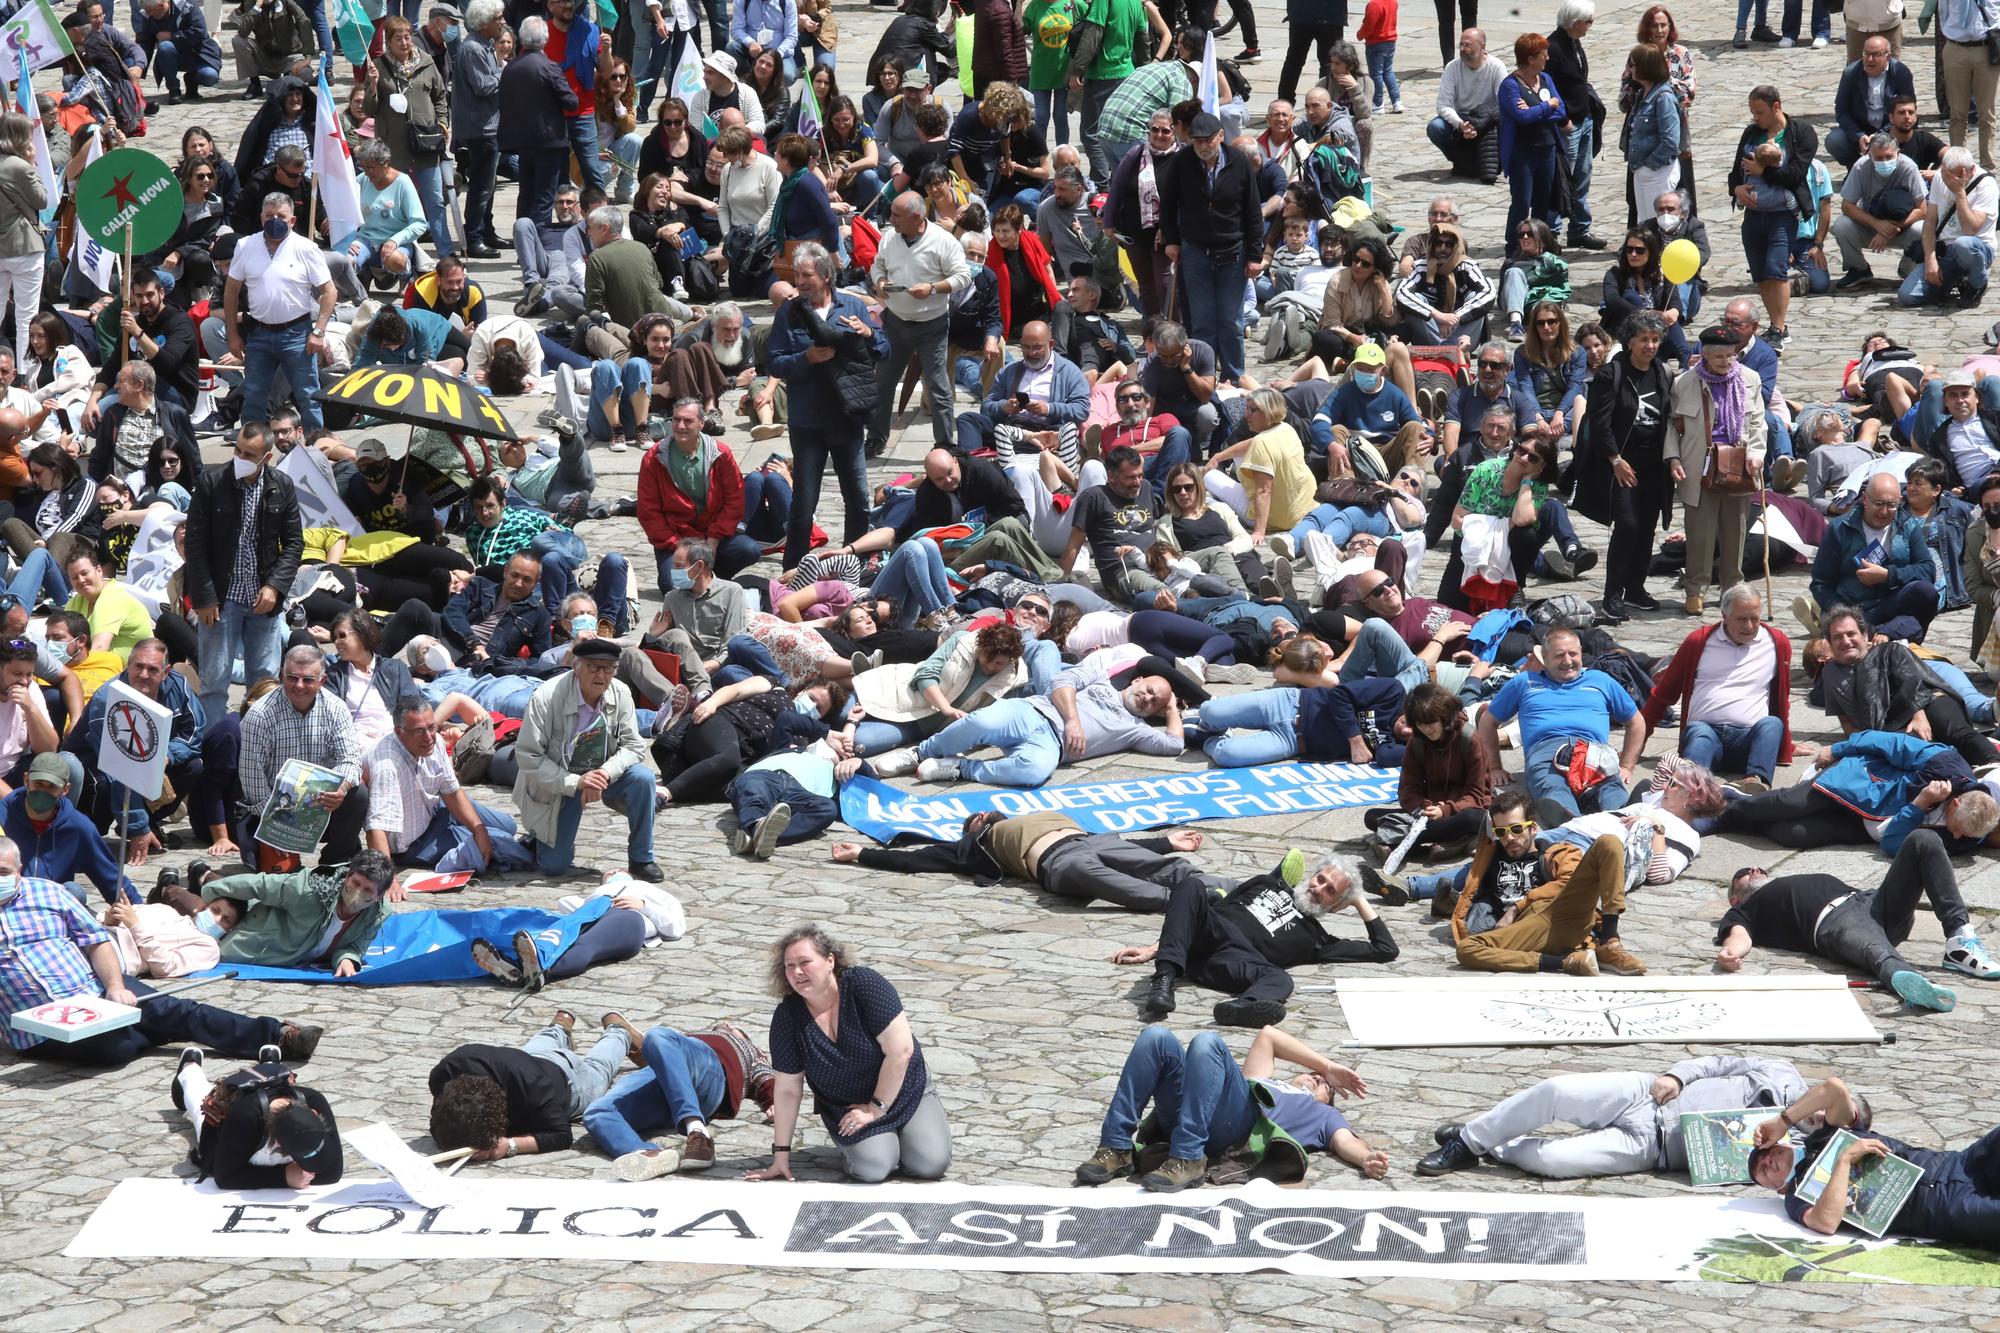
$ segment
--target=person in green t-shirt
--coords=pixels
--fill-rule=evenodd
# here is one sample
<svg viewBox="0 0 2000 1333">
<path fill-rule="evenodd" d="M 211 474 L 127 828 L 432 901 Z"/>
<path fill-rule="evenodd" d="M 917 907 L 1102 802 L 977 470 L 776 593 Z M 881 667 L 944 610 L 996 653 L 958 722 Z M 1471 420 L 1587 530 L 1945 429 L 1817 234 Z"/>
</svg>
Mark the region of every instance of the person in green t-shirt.
<svg viewBox="0 0 2000 1333">
<path fill-rule="evenodd" d="M 1068 89 L 1069 41 L 1078 16 L 1077 0 L 1030 0 L 1022 16 L 1029 47 L 1030 64 L 1027 85 L 1033 97 L 1034 129 L 1055 145 L 1068 144 Z M 1054 134 L 1049 139 L 1049 125 L 1053 112 Z"/>
<path fill-rule="evenodd" d="M 1082 34 L 1069 44 L 1069 92 L 1082 92 L 1079 125 L 1082 140 L 1090 161 L 1092 179 L 1109 182 L 1114 167 L 1096 130 L 1104 105 L 1120 82 L 1134 73 L 1133 52 L 1142 31 L 1155 22 L 1165 37 L 1165 26 L 1147 0 L 1089 0 L 1081 22 L 1086 26 Z"/>
</svg>

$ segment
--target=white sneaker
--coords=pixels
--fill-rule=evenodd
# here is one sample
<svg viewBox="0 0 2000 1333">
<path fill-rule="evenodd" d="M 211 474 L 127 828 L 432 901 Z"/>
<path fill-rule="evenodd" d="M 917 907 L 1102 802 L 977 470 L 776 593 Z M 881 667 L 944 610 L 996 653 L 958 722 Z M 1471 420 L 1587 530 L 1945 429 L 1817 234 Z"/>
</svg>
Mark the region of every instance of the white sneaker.
<svg viewBox="0 0 2000 1333">
<path fill-rule="evenodd" d="M 651 1146 L 619 1156 L 613 1163 L 613 1171 L 619 1180 L 636 1183 L 651 1180 L 676 1171 L 680 1162 L 680 1153 L 675 1149 Z"/>
<path fill-rule="evenodd" d="M 883 753 L 868 760 L 878 776 L 887 778 L 907 775 L 919 769 L 918 755 L 913 747 L 903 747 Z"/>
<path fill-rule="evenodd" d="M 1813 49 L 1823 49 L 1829 44 L 1827 36 L 1815 36 L 1811 42 Z"/>
<path fill-rule="evenodd" d="M 1294 558 L 1294 550 L 1289 533 L 1272 533 L 1267 538 L 1267 547 L 1282 560 L 1289 562 Z"/>
<path fill-rule="evenodd" d="M 1794 38 L 1787 36 L 1781 38 L 1778 44 L 1781 49 L 1789 49 L 1795 46 L 1796 42 Z"/>
<path fill-rule="evenodd" d="M 1950 940 L 1942 962 L 1947 969 L 1977 978 L 1990 980 L 2000 978 L 2000 965 L 1995 964 L 1977 935 L 1969 932 Z"/>
<path fill-rule="evenodd" d="M 916 766 L 916 775 L 920 781 L 941 783 L 958 781 L 961 775 L 960 760 L 955 757 L 924 759 Z"/>
</svg>

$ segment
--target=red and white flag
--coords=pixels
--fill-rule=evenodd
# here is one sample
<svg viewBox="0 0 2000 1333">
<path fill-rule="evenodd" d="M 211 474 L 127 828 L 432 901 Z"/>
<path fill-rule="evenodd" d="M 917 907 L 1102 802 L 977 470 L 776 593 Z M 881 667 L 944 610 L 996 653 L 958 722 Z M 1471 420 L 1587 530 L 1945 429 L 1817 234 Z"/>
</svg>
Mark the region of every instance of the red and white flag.
<svg viewBox="0 0 2000 1333">
<path fill-rule="evenodd" d="M 327 222 L 329 237 L 337 244 L 360 229 L 364 217 L 359 187 L 353 166 L 351 148 L 344 135 L 325 76 L 323 71 L 318 80 L 316 122 L 311 159 L 314 180 L 319 192 L 320 208 Z"/>
</svg>

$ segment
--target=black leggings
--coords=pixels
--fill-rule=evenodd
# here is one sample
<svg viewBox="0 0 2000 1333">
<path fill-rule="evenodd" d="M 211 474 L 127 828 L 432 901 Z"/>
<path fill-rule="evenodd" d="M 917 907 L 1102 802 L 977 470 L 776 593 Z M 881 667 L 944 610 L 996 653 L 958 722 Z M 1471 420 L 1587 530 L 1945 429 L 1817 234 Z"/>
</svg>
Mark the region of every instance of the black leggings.
<svg viewBox="0 0 2000 1333">
<path fill-rule="evenodd" d="M 2000 749 L 1972 723 L 1961 700 L 1954 695 L 1941 694 L 1923 708 L 1935 742 L 1951 746 L 1975 768 L 2000 762 Z"/>
<path fill-rule="evenodd" d="M 198 638 L 194 629 L 184 617 L 175 612 L 163 612 L 154 621 L 154 635 L 167 646 L 169 665 L 198 661 Z"/>
<path fill-rule="evenodd" d="M 413 638 L 428 635 L 446 643 L 443 623 L 436 609 L 422 600 L 412 600 L 404 603 L 383 625 L 383 637 L 378 651 L 389 656 L 397 655 Z"/>
<path fill-rule="evenodd" d="M 545 967 L 545 977 L 552 981 L 569 979 L 595 966 L 626 960 L 639 954 L 645 944 L 646 920 L 640 913 L 623 908 L 613 907 L 583 931 L 567 950 Z"/>
<path fill-rule="evenodd" d="M 728 717 L 719 713 L 707 721 L 689 726 L 678 751 L 663 751 L 657 743 L 653 755 L 675 805 L 722 800 L 725 788 L 746 766 L 749 760 L 741 733 Z"/>
<path fill-rule="evenodd" d="M 1730 803 L 1716 821 L 1716 831 L 1757 833 L 1786 848 L 1804 848 L 1859 844 L 1869 840 L 1860 816 L 1806 782 Z"/>
<path fill-rule="evenodd" d="M 398 607 L 412 598 L 441 608 L 450 597 L 450 575 L 454 572 L 470 572 L 473 568 L 470 559 L 460 550 L 419 542 L 384 560 L 355 571 L 365 605 L 372 610 Z"/>
<path fill-rule="evenodd" d="M 1453 0 L 1434 0 L 1438 29 L 1438 38 L 1441 61 L 1447 65 L 1456 55 L 1458 31 L 1453 25 Z M 1460 20 L 1459 28 L 1472 28 L 1478 25 L 1478 0 L 1457 0 L 1456 6 Z"/>
<path fill-rule="evenodd" d="M 1128 622 L 1128 641 L 1157 656 L 1173 659 L 1198 656 L 1211 663 L 1233 666 L 1235 644 L 1232 638 L 1201 621 L 1174 612 L 1147 610 L 1134 613 Z"/>
</svg>

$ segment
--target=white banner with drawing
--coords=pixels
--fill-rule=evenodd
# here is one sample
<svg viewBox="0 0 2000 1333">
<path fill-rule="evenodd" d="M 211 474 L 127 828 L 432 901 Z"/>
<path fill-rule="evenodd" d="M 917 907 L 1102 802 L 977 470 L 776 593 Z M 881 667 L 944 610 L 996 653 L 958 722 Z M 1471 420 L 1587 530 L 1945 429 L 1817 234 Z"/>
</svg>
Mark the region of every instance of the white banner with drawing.
<svg viewBox="0 0 2000 1333">
<path fill-rule="evenodd" d="M 166 1178 L 120 1182 L 64 1252 L 69 1258 L 539 1259 L 855 1269 L 926 1268 L 1012 1272 L 1285 1272 L 1333 1277 L 1412 1275 L 1468 1279 L 1664 1280 L 1694 1277 L 2000 1283 L 1995 1256 L 1808 1233 L 1783 1217 L 1774 1197 L 1587 1198 L 1459 1192 L 1290 1190 L 1259 1181 L 1235 1190 L 1198 1190 L 1168 1198 L 1121 1185 L 1098 1190 L 943 1183 L 865 1186 L 673 1181 L 646 1188 L 617 1182 L 512 1178 L 470 1182 L 454 1202 L 419 1206 L 392 1182 L 356 1182 L 297 1192 L 230 1193 Z"/>
</svg>

